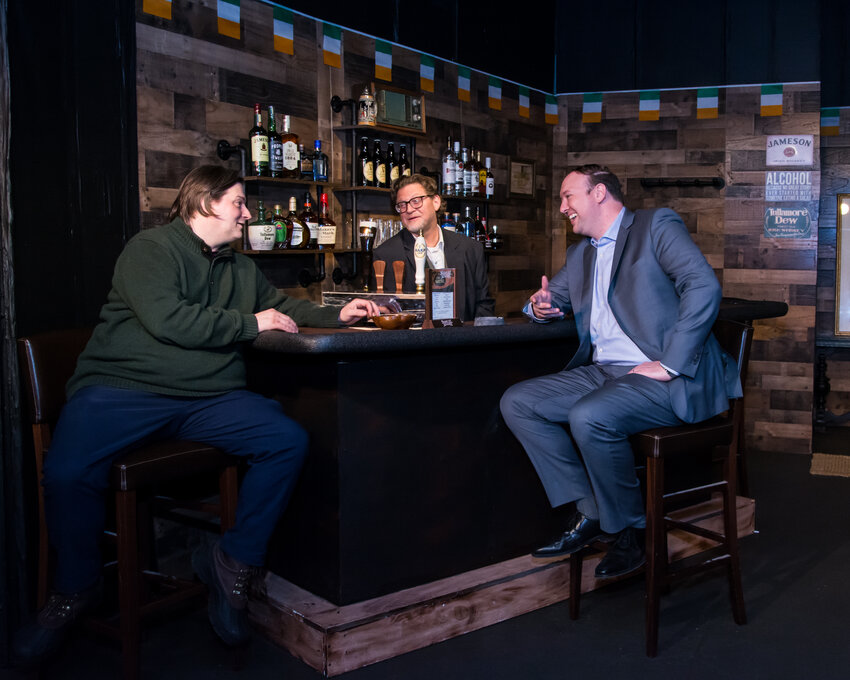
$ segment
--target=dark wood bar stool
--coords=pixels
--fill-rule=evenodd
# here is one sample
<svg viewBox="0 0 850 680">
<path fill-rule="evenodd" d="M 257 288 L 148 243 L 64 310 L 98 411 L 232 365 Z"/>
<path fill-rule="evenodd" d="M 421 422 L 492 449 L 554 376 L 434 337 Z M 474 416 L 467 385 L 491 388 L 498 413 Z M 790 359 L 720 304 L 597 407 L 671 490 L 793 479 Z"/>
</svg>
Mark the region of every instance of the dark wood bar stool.
<svg viewBox="0 0 850 680">
<path fill-rule="evenodd" d="M 205 585 L 160 574 L 146 569 L 140 558 L 140 546 L 146 535 L 138 531 L 138 519 L 147 513 L 140 509 L 142 495 L 146 498 L 154 485 L 189 479 L 206 474 L 218 474 L 219 503 L 184 503 L 168 499 L 170 509 L 176 506 L 217 513 L 222 533 L 234 524 L 238 485 L 236 460 L 210 445 L 185 441 L 164 441 L 137 449 L 117 460 L 111 468 L 110 484 L 115 504 L 115 539 L 117 560 L 119 614 L 117 623 L 92 618 L 87 621 L 95 628 L 121 641 L 124 678 L 136 678 L 138 674 L 141 621 L 147 617 L 203 594 Z M 42 485 L 43 463 L 51 441 L 51 434 L 65 400 L 65 387 L 91 334 L 91 329 L 73 329 L 45 333 L 17 339 L 22 385 L 29 405 L 38 485 L 39 541 L 37 598 L 39 610 L 47 600 L 49 584 L 48 545 Z"/>
<path fill-rule="evenodd" d="M 703 422 L 674 427 L 658 428 L 639 433 L 631 439 L 638 467 L 645 463 L 646 481 L 646 654 L 652 658 L 657 654 L 660 596 L 674 581 L 700 572 L 721 567 L 726 567 L 734 620 L 738 624 L 746 624 L 746 617 L 739 560 L 736 504 L 738 463 L 737 448 L 743 421 L 743 399 L 731 400 L 728 412 Z M 675 457 L 689 457 L 700 451 L 711 453 L 713 462 L 721 462 L 722 476 L 721 480 L 664 494 L 664 462 Z M 694 524 L 677 520 L 665 514 L 665 505 L 695 497 L 704 498 L 713 491 L 719 491 L 722 498 L 723 532 L 713 531 Z M 742 385 L 745 381 L 753 330 L 752 326 L 735 321 L 719 320 L 715 324 L 713 331 L 722 347 L 736 360 Z M 671 528 L 689 532 L 717 543 L 694 563 L 694 558 L 669 562 L 667 532 Z M 577 620 L 579 614 L 583 557 L 596 549 L 604 550 L 604 544 L 599 543 L 572 555 L 570 567 L 570 617 Z"/>
</svg>

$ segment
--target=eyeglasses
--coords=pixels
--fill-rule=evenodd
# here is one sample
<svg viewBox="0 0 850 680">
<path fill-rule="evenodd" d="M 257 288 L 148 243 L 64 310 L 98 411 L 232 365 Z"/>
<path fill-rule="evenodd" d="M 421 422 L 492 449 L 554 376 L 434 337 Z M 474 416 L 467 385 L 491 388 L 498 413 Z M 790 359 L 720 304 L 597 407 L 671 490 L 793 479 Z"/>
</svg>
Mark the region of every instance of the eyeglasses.
<svg viewBox="0 0 850 680">
<path fill-rule="evenodd" d="M 397 212 L 401 214 L 407 211 L 408 206 L 413 209 L 417 209 L 421 207 L 425 198 L 433 197 L 433 194 L 429 195 L 425 195 L 413 197 L 407 201 L 403 201 L 396 203 L 394 207 Z"/>
</svg>

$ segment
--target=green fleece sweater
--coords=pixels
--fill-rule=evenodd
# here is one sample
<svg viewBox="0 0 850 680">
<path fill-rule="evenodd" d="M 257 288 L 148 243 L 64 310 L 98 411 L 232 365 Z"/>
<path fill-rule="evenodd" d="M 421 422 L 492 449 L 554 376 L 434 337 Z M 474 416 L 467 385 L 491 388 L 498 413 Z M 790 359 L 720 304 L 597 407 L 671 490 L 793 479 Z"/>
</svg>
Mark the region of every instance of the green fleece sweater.
<svg viewBox="0 0 850 680">
<path fill-rule="evenodd" d="M 92 336 L 67 387 L 68 396 L 86 385 L 108 385 L 177 396 L 206 397 L 246 387 L 246 376 L 242 352 L 243 343 L 259 335 L 255 313 L 272 307 L 291 317 L 299 326 L 338 327 L 338 309 L 318 306 L 306 300 L 293 299 L 277 291 L 249 258 L 226 247 L 214 253 L 179 217 L 168 225 L 140 232 L 129 241 L 116 262 L 111 291 Z"/>
</svg>

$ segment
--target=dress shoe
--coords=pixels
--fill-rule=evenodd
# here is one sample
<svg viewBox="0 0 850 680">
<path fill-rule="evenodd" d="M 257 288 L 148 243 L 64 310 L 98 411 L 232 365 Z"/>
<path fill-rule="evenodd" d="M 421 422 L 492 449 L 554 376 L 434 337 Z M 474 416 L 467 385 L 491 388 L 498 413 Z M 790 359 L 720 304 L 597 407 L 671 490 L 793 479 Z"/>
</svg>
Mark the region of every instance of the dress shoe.
<svg viewBox="0 0 850 680">
<path fill-rule="evenodd" d="M 44 608 L 38 613 L 36 621 L 22 628 L 15 636 L 12 653 L 13 662 L 20 667 L 31 667 L 49 657 L 58 650 L 75 620 L 83 613 L 95 608 L 102 601 L 102 581 L 86 590 L 71 594 L 57 593 L 51 594 Z"/>
<path fill-rule="evenodd" d="M 645 530 L 632 527 L 627 527 L 618 533 L 615 540 L 595 569 L 595 578 L 610 578 L 620 576 L 636 570 L 645 564 L 646 560 L 645 553 Z"/>
<path fill-rule="evenodd" d="M 193 556 L 192 563 L 197 575 L 209 587 L 208 614 L 210 622 L 215 632 L 224 643 L 231 646 L 241 645 L 250 639 L 247 612 L 248 588 L 256 569 L 240 562 L 221 550 L 219 541 L 217 540 L 210 545 L 200 547 Z"/>
<path fill-rule="evenodd" d="M 554 541 L 547 545 L 532 551 L 532 557 L 541 558 L 557 557 L 572 554 L 595 540 L 602 538 L 606 535 L 601 529 L 599 520 L 590 519 L 579 513 L 575 513 L 568 524 L 570 528 Z"/>
</svg>

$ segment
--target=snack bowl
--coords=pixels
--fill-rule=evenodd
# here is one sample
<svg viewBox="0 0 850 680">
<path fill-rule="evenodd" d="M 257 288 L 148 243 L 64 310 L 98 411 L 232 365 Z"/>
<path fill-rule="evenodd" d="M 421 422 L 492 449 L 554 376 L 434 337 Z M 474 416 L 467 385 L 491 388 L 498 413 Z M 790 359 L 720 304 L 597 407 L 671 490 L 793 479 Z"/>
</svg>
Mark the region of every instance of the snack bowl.
<svg viewBox="0 0 850 680">
<path fill-rule="evenodd" d="M 407 329 L 413 324 L 417 316 L 413 313 L 395 313 L 393 314 L 384 314 L 371 317 L 374 324 L 383 330 Z"/>
</svg>

